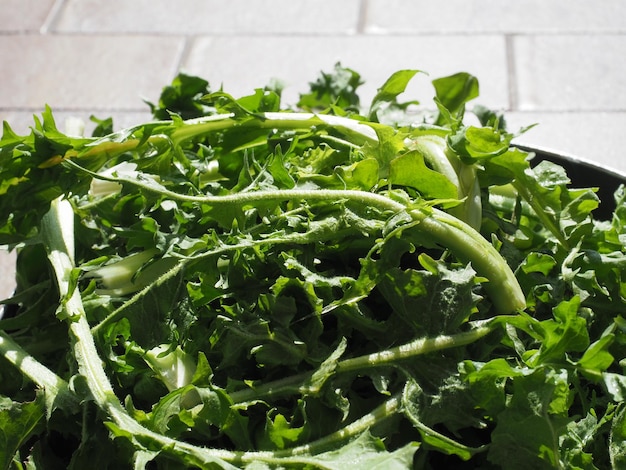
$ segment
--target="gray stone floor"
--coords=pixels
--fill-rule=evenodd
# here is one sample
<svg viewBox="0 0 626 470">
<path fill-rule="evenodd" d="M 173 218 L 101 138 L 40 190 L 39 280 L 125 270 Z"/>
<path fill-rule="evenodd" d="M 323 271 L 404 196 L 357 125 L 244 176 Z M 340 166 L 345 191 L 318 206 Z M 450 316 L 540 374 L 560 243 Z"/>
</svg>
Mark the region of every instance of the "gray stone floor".
<svg viewBox="0 0 626 470">
<path fill-rule="evenodd" d="M 408 97 L 428 103 L 432 95 L 431 79 L 464 70 L 478 76 L 481 87 L 480 103 L 505 112 L 511 130 L 539 123 L 516 142 L 560 152 L 626 172 L 626 159 L 621 145 L 626 133 L 626 6 L 625 0 L 449 0 L 438 2 L 418 0 L 132 0 L 0 0 L 0 120 L 8 122 L 17 133 L 26 133 L 34 115 L 50 104 L 58 120 L 76 116 L 88 122 L 90 116 L 113 117 L 116 129 L 149 119 L 149 109 L 143 100 L 157 100 L 161 89 L 180 71 L 206 77 L 214 89 L 221 87 L 235 95 L 246 93 L 276 77 L 286 84 L 284 99 L 292 103 L 321 70 L 330 70 L 337 61 L 356 70 L 364 78 L 363 97 L 365 102 L 394 70 L 408 68 L 424 70 L 407 91 Z M 12 256 L 0 252 L 0 298 L 10 292 Z"/>
</svg>

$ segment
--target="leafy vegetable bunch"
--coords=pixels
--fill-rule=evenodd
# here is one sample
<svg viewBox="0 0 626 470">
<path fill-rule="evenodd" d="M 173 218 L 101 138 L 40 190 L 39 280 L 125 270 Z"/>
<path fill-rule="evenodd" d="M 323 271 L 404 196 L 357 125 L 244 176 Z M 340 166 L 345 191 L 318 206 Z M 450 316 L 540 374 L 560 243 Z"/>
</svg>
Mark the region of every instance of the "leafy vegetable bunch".
<svg viewBox="0 0 626 470">
<path fill-rule="evenodd" d="M 502 117 L 479 105 L 466 115 L 466 104 L 478 96 L 478 81 L 466 72 L 433 80 L 434 107 L 398 100 L 418 71 L 399 70 L 382 85 L 368 108 L 359 102 L 360 75 L 339 65 L 319 78 L 293 109 L 281 104 L 279 85 L 268 86 L 238 99 L 196 77 L 180 74 L 151 107 L 156 120 L 113 133 L 111 120 L 99 120 L 91 138 L 60 132 L 48 108 L 26 136 L 17 135 L 6 122 L 0 145 L 0 242 L 17 251 L 17 287 L 0 320 L 0 462 L 3 468 L 201 468 L 205 469 L 490 468 L 626 468 L 626 378 L 624 371 L 626 352 L 626 190 L 621 186 L 615 194 L 616 209 L 609 221 L 593 217 L 599 201 L 594 188 L 573 189 L 563 168 L 545 161 L 531 167 L 533 155 L 514 147 Z"/>
</svg>

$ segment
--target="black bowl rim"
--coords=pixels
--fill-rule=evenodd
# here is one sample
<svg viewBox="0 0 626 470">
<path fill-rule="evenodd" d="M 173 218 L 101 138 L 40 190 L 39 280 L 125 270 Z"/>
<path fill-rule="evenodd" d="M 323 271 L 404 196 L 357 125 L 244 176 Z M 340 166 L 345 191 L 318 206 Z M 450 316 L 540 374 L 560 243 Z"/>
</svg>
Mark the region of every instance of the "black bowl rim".
<svg viewBox="0 0 626 470">
<path fill-rule="evenodd" d="M 606 173 L 621 179 L 626 183 L 626 171 L 619 170 L 608 165 L 600 164 L 594 161 L 575 155 L 551 149 L 546 147 L 525 145 L 523 144 L 513 144 L 513 146 L 519 149 L 536 155 L 541 161 L 542 159 L 563 161 L 575 165 L 591 168 L 599 172 Z"/>
<path fill-rule="evenodd" d="M 581 188 L 590 187 L 596 188 L 596 194 L 600 201 L 599 207 L 593 211 L 596 218 L 600 220 L 610 220 L 616 208 L 615 193 L 621 185 L 626 185 L 626 173 L 577 156 L 544 148 L 525 145 L 515 145 L 513 146 L 532 155 L 531 165 L 544 161 L 549 161 L 559 165 L 565 169 L 572 186 Z"/>
</svg>

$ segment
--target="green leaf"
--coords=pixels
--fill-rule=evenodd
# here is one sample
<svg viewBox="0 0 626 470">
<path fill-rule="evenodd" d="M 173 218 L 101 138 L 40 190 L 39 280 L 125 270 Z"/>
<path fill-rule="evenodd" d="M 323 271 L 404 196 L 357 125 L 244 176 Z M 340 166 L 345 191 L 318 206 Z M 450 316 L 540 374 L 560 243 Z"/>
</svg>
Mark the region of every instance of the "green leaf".
<svg viewBox="0 0 626 470">
<path fill-rule="evenodd" d="M 540 323 L 542 342 L 537 355 L 533 357 L 530 363 L 535 366 L 544 363 L 563 361 L 567 353 L 576 352 L 583 352 L 589 345 L 589 335 L 586 325 L 585 319 L 578 314 L 578 309 L 580 305 L 580 299 L 574 296 L 573 300 L 560 302 L 553 310 L 554 320 L 546 320 Z"/>
<path fill-rule="evenodd" d="M 466 103 L 471 100 L 479 96 L 479 89 L 478 80 L 470 74 L 462 72 L 456 74 L 436 79 L 432 82 L 436 92 L 436 102 L 440 110 L 440 113 L 437 119 L 436 124 L 440 125 L 447 124 L 455 127 L 463 117 Z"/>
<path fill-rule="evenodd" d="M 248 450 L 253 448 L 252 440 L 248 426 L 249 418 L 242 414 L 233 405 L 232 398 L 223 390 L 213 386 L 210 388 L 197 388 L 203 404 L 197 415 L 197 421 L 207 423 L 216 426 L 227 435 L 230 440 L 240 449 Z"/>
<path fill-rule="evenodd" d="M 492 443 L 488 452 L 488 458 L 493 464 L 513 470 L 530 468 L 545 469 L 559 468 L 560 452 L 558 445 L 558 438 L 565 430 L 569 420 L 563 413 L 563 400 L 567 401 L 570 392 L 566 374 L 539 370 L 530 375 L 514 378 L 512 395 L 506 409 L 499 414 L 496 426 L 492 433 Z"/>
<path fill-rule="evenodd" d="M 574 469 L 599 469 L 593 462 L 593 454 L 585 450 L 594 442 L 594 437 L 600 432 L 600 428 L 602 423 L 598 423 L 597 417 L 593 414 L 589 413 L 583 418 L 577 421 L 572 421 L 568 425 L 565 433 L 559 440 L 561 456 L 561 460 L 565 468 Z"/>
<path fill-rule="evenodd" d="M 369 113 L 370 120 L 376 121 L 380 121 L 379 113 L 390 109 L 404 109 L 410 104 L 419 104 L 415 101 L 401 104 L 397 103 L 397 97 L 405 91 L 408 84 L 411 80 L 419 71 L 417 70 L 399 70 L 391 75 L 382 86 L 378 90 L 371 103 Z"/>
<path fill-rule="evenodd" d="M 359 74 L 353 70 L 343 67 L 340 63 L 336 63 L 333 72 L 327 73 L 322 72 L 318 79 L 314 82 L 310 83 L 310 93 L 301 94 L 297 106 L 305 110 L 324 110 L 330 108 L 337 108 L 347 110 L 357 110 L 360 102 L 359 96 L 357 92 L 358 87 L 363 83 Z"/>
<path fill-rule="evenodd" d="M 374 145 L 370 144 L 366 145 L 363 150 L 366 158 L 373 158 L 378 162 L 379 168 L 379 178 L 384 179 L 388 178 L 391 170 L 391 162 L 398 157 L 406 152 L 404 137 L 402 134 L 387 126 L 377 125 L 374 128 L 378 137 L 378 143 Z"/>
<path fill-rule="evenodd" d="M 545 253 L 531 252 L 528 255 L 521 265 L 521 269 L 526 273 L 539 272 L 546 276 L 548 275 L 557 264 L 557 262 L 553 256 Z"/>
<path fill-rule="evenodd" d="M 279 111 L 280 107 L 280 96 L 274 92 L 270 90 L 257 88 L 254 93 L 254 94 L 240 98 L 236 102 L 250 113 L 269 112 Z"/>
<path fill-rule="evenodd" d="M 601 377 L 602 372 L 606 371 L 613 363 L 616 360 L 609 350 L 615 339 L 614 334 L 608 334 L 594 342 L 589 346 L 580 359 L 577 364 L 583 371 L 583 373 L 592 375 L 597 378 Z"/>
<path fill-rule="evenodd" d="M 113 133 L 113 122 L 112 118 L 98 119 L 95 115 L 90 116 L 90 120 L 97 124 L 92 132 L 92 137 L 103 137 Z"/>
<path fill-rule="evenodd" d="M 474 398 L 476 405 L 481 408 L 487 410 L 490 415 L 496 415 L 505 409 L 507 397 L 505 391 L 507 383 L 507 379 L 522 376 L 531 373 L 527 368 L 526 370 L 511 366 L 505 358 L 497 358 L 491 360 L 486 363 L 474 363 L 467 361 L 463 364 L 463 372 L 470 385 L 470 392 Z"/>
<path fill-rule="evenodd" d="M 172 113 L 180 115 L 184 119 L 196 118 L 204 114 L 204 107 L 202 101 L 202 97 L 209 93 L 209 85 L 207 81 L 199 77 L 188 75 L 180 72 L 173 80 L 171 84 L 163 88 L 157 105 L 148 102 L 154 117 L 161 120 L 169 120 Z"/>
<path fill-rule="evenodd" d="M 402 399 L 405 414 L 409 419 L 415 428 L 419 430 L 424 444 L 436 449 L 440 452 L 450 455 L 455 455 L 465 461 L 470 460 L 472 456 L 482 450 L 469 447 L 433 429 L 425 424 L 422 417 L 423 413 L 421 406 L 424 401 L 423 397 L 424 393 L 421 387 L 415 381 L 409 381 L 404 390 Z"/>
<path fill-rule="evenodd" d="M 612 397 L 613 401 L 620 402 L 626 401 L 626 376 L 616 373 L 605 372 L 601 375 L 608 394 Z"/>
<path fill-rule="evenodd" d="M 319 393 L 324 385 L 334 374 L 337 367 L 337 364 L 340 358 L 344 353 L 347 346 L 347 342 L 345 338 L 342 338 L 339 344 L 329 357 L 325 359 L 322 363 L 311 376 L 310 379 L 305 382 L 302 387 L 304 389 L 306 394 L 312 394 L 314 395 Z"/>
<path fill-rule="evenodd" d="M 279 413 L 272 420 L 268 415 L 266 422 L 265 430 L 266 440 L 272 443 L 272 447 L 276 449 L 283 449 L 297 442 L 305 427 L 292 427 L 291 425 L 283 415 Z"/>
<path fill-rule="evenodd" d="M 426 166 L 423 155 L 417 151 L 410 151 L 391 160 L 389 164 L 389 182 L 394 185 L 406 186 L 415 189 L 424 197 L 430 199 L 453 199 L 457 198 L 457 188 L 447 177 L 440 173 L 432 170 Z"/>
<path fill-rule="evenodd" d="M 331 470 L 359 470 L 365 468 L 375 470 L 404 470 L 412 466 L 413 456 L 418 448 L 418 444 L 410 443 L 391 452 L 386 451 L 384 445 L 380 439 L 374 437 L 367 431 L 339 449 L 319 454 L 307 459 L 311 465 Z"/>
<path fill-rule="evenodd" d="M 616 251 L 609 253 L 600 253 L 594 250 L 581 250 L 574 248 L 564 261 L 562 269 L 564 280 L 569 283 L 574 293 L 584 300 L 603 301 L 614 305 L 618 308 L 623 302 L 623 274 L 626 267 L 626 255 L 620 251 Z"/>
<path fill-rule="evenodd" d="M 612 422 L 609 440 L 609 452 L 612 468 L 618 469 L 626 465 L 626 407 L 622 402 L 616 411 Z"/>
<path fill-rule="evenodd" d="M 277 146 L 273 155 L 269 157 L 268 169 L 274 181 L 274 184 L 279 188 L 285 188 L 290 189 L 295 186 L 295 181 L 285 166 L 283 155 L 280 146 Z"/>
<path fill-rule="evenodd" d="M 44 424 L 45 418 L 45 412 L 44 395 L 41 393 L 37 395 L 34 401 L 20 403 L 12 401 L 9 397 L 0 397 L 0 468 L 9 468 L 17 451 L 29 438 L 38 432 Z"/>
<path fill-rule="evenodd" d="M 479 161 L 488 158 L 495 157 L 508 151 L 513 136 L 494 128 L 467 126 L 448 137 L 448 143 L 453 150 L 467 162 Z"/>
<path fill-rule="evenodd" d="M 379 164 L 377 160 L 373 158 L 366 158 L 366 159 L 356 162 L 349 166 L 336 167 L 337 173 L 349 188 L 360 189 L 368 191 L 375 187 L 379 180 Z"/>
<path fill-rule="evenodd" d="M 409 270 L 404 271 L 394 268 L 385 272 L 378 288 L 394 310 L 403 320 L 415 330 L 416 337 L 425 334 L 432 335 L 457 331 L 461 324 L 467 320 L 473 311 L 476 300 L 473 293 L 475 282 L 475 273 L 469 266 L 464 269 L 450 270 L 441 263 L 437 263 L 436 272 Z"/>
<path fill-rule="evenodd" d="M 388 102 L 394 100 L 397 96 L 405 91 L 406 87 L 410 81 L 419 71 L 417 70 L 401 70 L 393 73 L 378 91 L 372 101 L 372 109 L 378 102 Z"/>
</svg>

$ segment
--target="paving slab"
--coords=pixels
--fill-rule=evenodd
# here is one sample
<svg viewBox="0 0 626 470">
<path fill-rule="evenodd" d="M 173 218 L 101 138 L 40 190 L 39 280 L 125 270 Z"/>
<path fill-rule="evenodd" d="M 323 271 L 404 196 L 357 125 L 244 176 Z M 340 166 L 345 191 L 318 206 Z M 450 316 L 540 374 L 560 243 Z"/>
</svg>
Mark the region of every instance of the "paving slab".
<svg viewBox="0 0 626 470">
<path fill-rule="evenodd" d="M 55 108 L 78 109 L 99 109 L 138 110 L 143 108 L 142 98 L 158 98 L 163 85 L 170 82 L 175 74 L 184 46 L 184 39 L 179 37 L 139 36 L 99 36 L 13 35 L 0 37 L 0 64 L 23 64 L 19 67 L 0 67 L 0 109 L 40 109 L 45 103 Z"/>
<path fill-rule="evenodd" d="M 39 31 L 45 23 L 52 10 L 55 0 L 1 0 L 0 7 L 0 33 L 15 32 Z"/>
<path fill-rule="evenodd" d="M 201 36 L 191 44 L 188 56 L 181 66 L 184 71 L 206 78 L 215 90 L 223 84 L 225 91 L 237 96 L 249 95 L 256 88 L 267 84 L 273 79 L 280 79 L 285 85 L 283 99 L 286 104 L 296 104 L 300 93 L 308 91 L 308 84 L 317 79 L 321 71 L 330 72 L 337 62 L 358 72 L 366 83 L 361 88 L 362 105 L 368 104 L 377 90 L 393 72 L 402 69 L 419 69 L 429 74 L 415 77 L 406 93 L 407 99 L 418 99 L 424 102 L 431 102 L 433 92 L 431 79 L 463 71 L 476 74 L 484 91 L 480 102 L 491 107 L 509 108 L 505 41 L 502 37 L 490 36 L 458 37 L 412 37 L 346 36 L 301 37 L 266 36 L 261 40 L 254 36 L 225 37 Z"/>
<path fill-rule="evenodd" d="M 626 74 L 626 35 L 591 35 L 587 36 L 573 35 L 534 35 L 515 37 L 513 41 L 518 110 L 584 110 L 595 111 L 599 110 L 616 111 L 626 111 L 626 90 L 624 78 Z"/>
<path fill-rule="evenodd" d="M 56 32 L 155 32 L 161 34 L 269 33 L 298 35 L 303 34 L 354 33 L 358 24 L 360 0 L 298 0 L 256 0 L 252 2 L 245 0 L 179 0 L 175 2 L 168 0 L 109 0 L 105 2 L 94 0 L 67 0 L 52 28 Z"/>
<path fill-rule="evenodd" d="M 464 33 L 468 34 L 503 33 L 509 34 L 530 33 L 563 33 L 624 32 L 626 28 L 626 3 L 622 0 L 597 0 L 592 3 L 588 0 L 517 0 L 513 1 L 493 0 L 447 0 L 443 2 L 435 2 L 431 0 L 366 0 L 365 29 L 367 33 L 388 34 Z"/>
<path fill-rule="evenodd" d="M 9 298 L 12 294 L 15 287 L 15 262 L 16 256 L 15 252 L 10 252 L 4 249 L 0 249 L 0 301 Z M 0 306 L 0 315 L 2 310 L 2 306 Z"/>
</svg>

